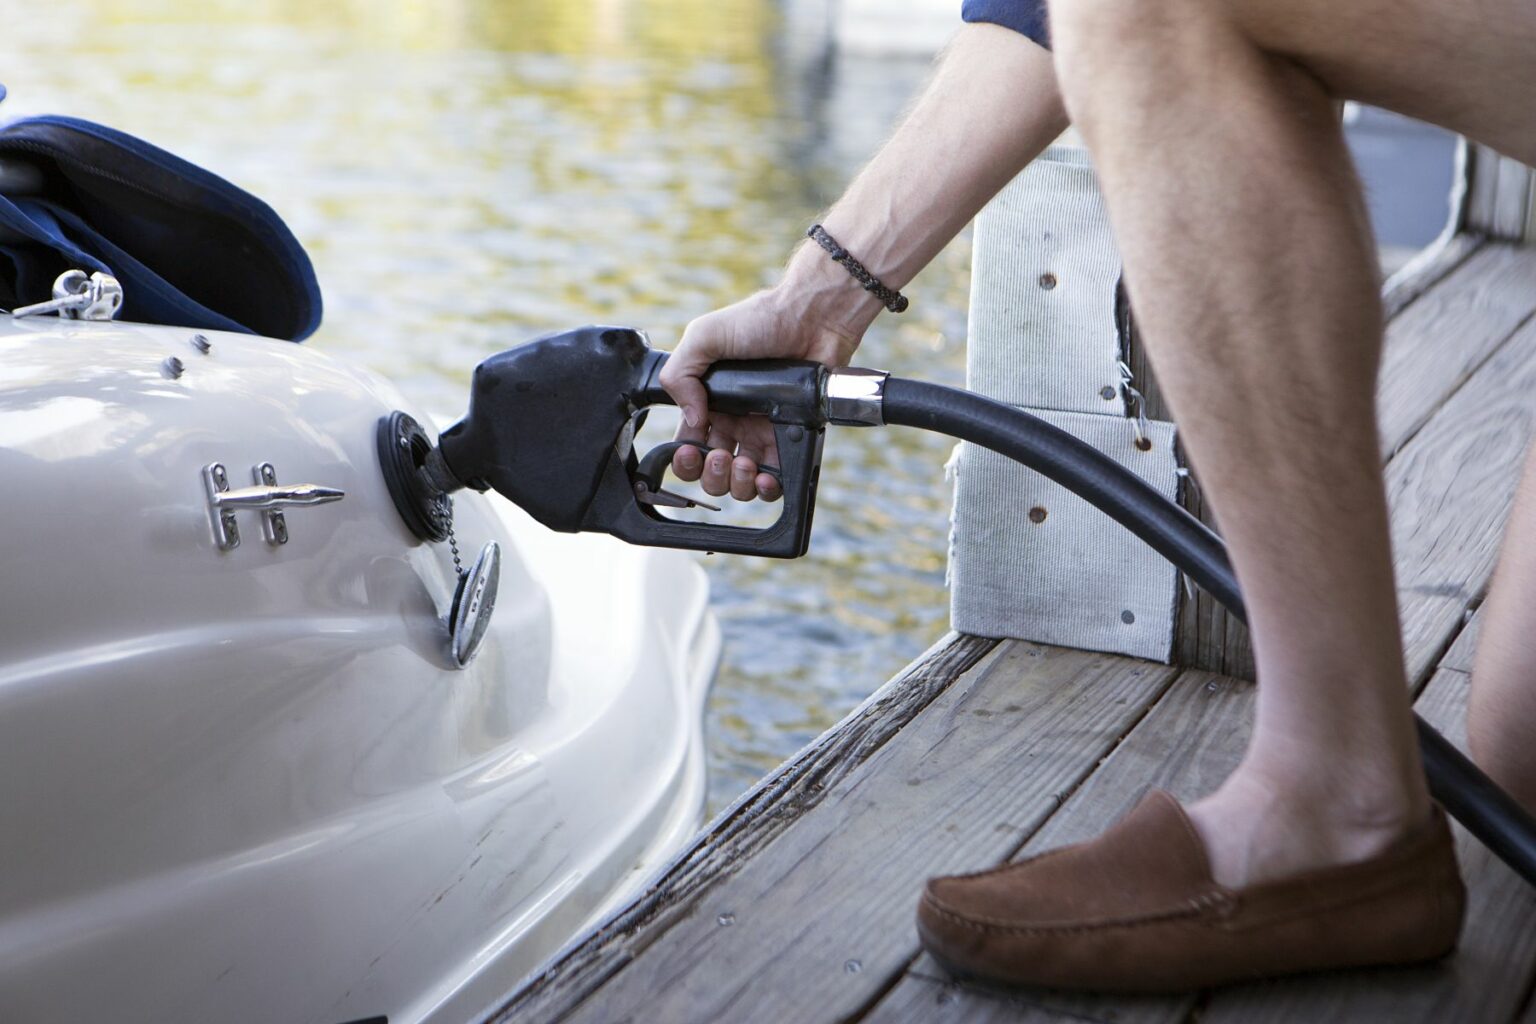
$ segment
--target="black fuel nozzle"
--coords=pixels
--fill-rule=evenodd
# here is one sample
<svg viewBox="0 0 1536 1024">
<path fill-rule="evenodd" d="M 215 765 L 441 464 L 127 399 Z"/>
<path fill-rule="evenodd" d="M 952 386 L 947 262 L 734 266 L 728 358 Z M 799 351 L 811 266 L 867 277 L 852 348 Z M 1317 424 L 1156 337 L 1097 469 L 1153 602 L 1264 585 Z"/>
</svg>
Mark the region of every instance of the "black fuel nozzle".
<svg viewBox="0 0 1536 1024">
<path fill-rule="evenodd" d="M 593 326 L 547 335 L 484 360 L 475 370 L 468 414 L 441 435 L 438 445 L 414 457 L 414 489 L 444 495 L 461 487 L 496 490 L 550 528 L 564 532 L 603 531 L 636 544 L 793 558 L 807 551 L 826 423 L 878 423 L 878 390 L 869 371 L 835 371 L 845 382 L 828 387 L 831 376 L 823 365 L 808 361 L 774 360 L 717 363 L 703 378 L 711 409 L 732 414 L 766 416 L 773 425 L 781 463 L 775 470 L 784 490 L 784 507 L 777 522 L 759 529 L 668 519 L 655 506 L 688 501 L 658 501 L 659 490 L 653 458 L 643 472 L 632 442 L 640 418 L 649 406 L 673 403 L 658 381 L 668 354 L 652 348 L 643 333 L 629 328 Z"/>
</svg>

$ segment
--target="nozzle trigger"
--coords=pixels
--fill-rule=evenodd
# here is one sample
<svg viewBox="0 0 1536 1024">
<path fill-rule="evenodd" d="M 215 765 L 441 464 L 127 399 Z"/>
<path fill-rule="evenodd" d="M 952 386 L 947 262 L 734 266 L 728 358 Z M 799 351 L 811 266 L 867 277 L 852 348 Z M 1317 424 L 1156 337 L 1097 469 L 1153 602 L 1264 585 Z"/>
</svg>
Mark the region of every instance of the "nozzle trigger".
<svg viewBox="0 0 1536 1024">
<path fill-rule="evenodd" d="M 634 487 L 637 500 L 649 505 L 682 508 L 702 507 L 716 512 L 721 511 L 720 507 L 701 500 L 692 499 L 686 496 L 658 488 L 653 490 L 644 480 L 636 480 Z"/>
<path fill-rule="evenodd" d="M 691 507 L 696 504 L 720 512 L 718 507 L 704 502 L 675 495 L 669 495 L 691 503 L 687 505 L 676 505 L 670 502 L 649 500 L 641 491 L 641 485 L 646 487 L 646 492 L 652 496 L 669 493 L 661 489 L 662 481 L 675 453 L 686 446 L 696 448 L 706 455 L 716 449 L 704 443 L 690 440 L 674 440 L 655 446 L 640 460 L 634 474 L 637 496 L 651 504 L 664 504 L 674 507 Z M 779 467 L 768 465 L 759 465 L 758 472 L 768 474 L 783 484 L 783 476 Z"/>
</svg>

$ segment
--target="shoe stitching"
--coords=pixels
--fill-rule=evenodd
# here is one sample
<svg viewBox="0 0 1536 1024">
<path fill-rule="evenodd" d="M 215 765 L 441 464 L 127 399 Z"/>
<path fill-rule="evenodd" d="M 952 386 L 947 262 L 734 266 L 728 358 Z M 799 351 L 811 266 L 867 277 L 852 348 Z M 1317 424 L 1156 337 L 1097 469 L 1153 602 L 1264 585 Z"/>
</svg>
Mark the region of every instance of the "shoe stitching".
<svg viewBox="0 0 1536 1024">
<path fill-rule="evenodd" d="M 1273 926 L 1292 921 L 1305 916 L 1336 912 L 1355 906 L 1400 895 L 1405 889 L 1411 894 L 1414 889 L 1423 888 L 1438 898 L 1451 887 L 1445 884 L 1448 879 L 1432 877 L 1438 873 L 1432 869 L 1424 875 L 1405 874 L 1395 879 L 1383 880 L 1374 885 L 1364 883 L 1364 889 L 1289 909 L 1258 916 L 1258 920 L 1230 925 L 1227 930 L 1238 932 L 1252 928 Z M 1459 873 L 1454 876 L 1459 881 Z"/>
<path fill-rule="evenodd" d="M 962 880 L 981 879 L 1001 875 L 1033 865 L 1052 857 L 1081 847 L 1094 840 L 1060 846 L 1020 861 L 1012 861 L 977 871 L 938 877 L 950 880 Z M 1198 852 L 1201 867 L 1207 879 L 1215 884 L 1204 843 L 1181 805 L 1166 790 L 1154 789 L 1147 794 L 1164 797 L 1176 810 L 1180 824 Z M 1436 842 L 1433 824 L 1426 826 L 1426 831 L 1410 838 L 1399 850 L 1401 861 L 1412 860 L 1420 846 Z M 1347 873 L 1352 869 L 1370 867 L 1372 860 L 1358 863 L 1339 865 L 1315 874 L 1325 877 L 1337 873 Z M 1281 879 L 1279 885 L 1291 879 Z"/>
<path fill-rule="evenodd" d="M 1240 891 L 1235 895 L 1250 906 L 1278 891 L 1302 885 L 1304 878 L 1313 885 L 1339 886 L 1350 882 L 1356 887 L 1350 891 L 1287 911 L 1271 912 L 1248 927 L 1288 921 L 1304 915 L 1341 909 L 1417 887 L 1436 892 L 1445 891 L 1447 881 L 1453 887 L 1460 883 L 1460 874 L 1453 849 L 1445 838 L 1432 832 L 1416 837 L 1393 852 L 1363 861 L 1337 866 L 1309 875 L 1277 880 Z"/>
<path fill-rule="evenodd" d="M 1206 907 L 1197 903 L 1202 897 L 1196 897 L 1185 907 L 1137 918 L 1110 919 L 1089 923 L 1069 924 L 1018 925 L 991 918 L 972 918 L 953 911 L 925 895 L 924 902 L 933 912 L 955 924 L 974 931 L 1004 932 L 1018 934 L 1065 934 L 1108 931 L 1118 929 L 1131 929 L 1204 916 Z"/>
</svg>

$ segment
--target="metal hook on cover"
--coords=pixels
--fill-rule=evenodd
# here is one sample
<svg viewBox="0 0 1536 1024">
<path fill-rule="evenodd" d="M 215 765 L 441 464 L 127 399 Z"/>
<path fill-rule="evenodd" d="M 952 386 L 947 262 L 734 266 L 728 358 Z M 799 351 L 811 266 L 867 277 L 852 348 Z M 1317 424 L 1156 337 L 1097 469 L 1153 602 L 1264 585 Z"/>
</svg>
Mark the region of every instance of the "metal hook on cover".
<svg viewBox="0 0 1536 1024">
<path fill-rule="evenodd" d="M 118 280 L 109 274 L 98 272 L 87 275 L 83 270 L 73 269 L 59 275 L 53 283 L 51 300 L 20 307 L 12 311 L 13 318 L 21 318 L 48 313 L 56 313 L 63 318 L 89 320 L 111 320 L 118 314 L 123 301 L 123 290 Z"/>
</svg>

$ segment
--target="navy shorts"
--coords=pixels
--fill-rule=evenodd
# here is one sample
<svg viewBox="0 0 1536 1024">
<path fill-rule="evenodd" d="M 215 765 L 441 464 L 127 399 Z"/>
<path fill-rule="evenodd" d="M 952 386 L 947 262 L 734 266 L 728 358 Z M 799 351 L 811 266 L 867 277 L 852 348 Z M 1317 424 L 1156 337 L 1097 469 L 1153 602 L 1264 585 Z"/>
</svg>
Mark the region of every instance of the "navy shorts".
<svg viewBox="0 0 1536 1024">
<path fill-rule="evenodd" d="M 1045 48 L 1050 49 L 1050 41 L 1045 0 L 964 0 L 962 7 L 962 19 L 967 22 L 983 22 L 997 24 L 1021 33 Z"/>
</svg>

